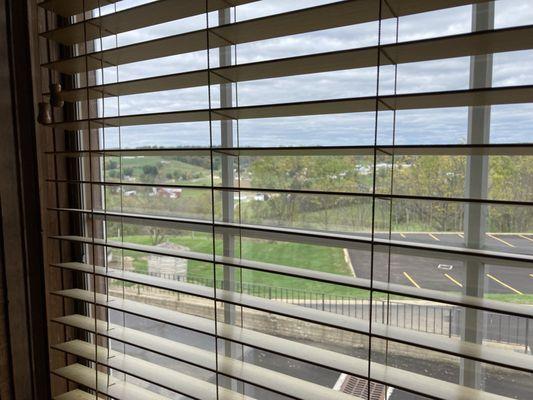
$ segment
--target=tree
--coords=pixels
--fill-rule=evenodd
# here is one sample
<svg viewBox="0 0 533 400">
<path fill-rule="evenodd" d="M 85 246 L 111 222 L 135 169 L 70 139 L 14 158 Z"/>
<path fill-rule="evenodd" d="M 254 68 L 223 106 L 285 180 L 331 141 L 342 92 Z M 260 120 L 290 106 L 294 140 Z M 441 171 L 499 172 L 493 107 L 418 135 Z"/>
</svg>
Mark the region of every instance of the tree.
<svg viewBox="0 0 533 400">
<path fill-rule="evenodd" d="M 357 175 L 354 171 L 354 158 L 350 156 L 283 156 L 279 157 L 257 157 L 250 164 L 250 169 L 253 187 L 275 189 L 290 189 L 300 191 L 310 190 L 329 191 L 333 192 L 354 189 Z M 312 226 L 319 229 L 328 229 L 332 223 L 339 224 L 345 218 L 339 214 L 337 207 L 341 205 L 344 197 L 333 194 L 323 194 L 285 193 L 274 194 L 267 202 L 253 202 L 248 215 L 254 218 L 261 216 L 265 219 L 274 219 L 289 225 Z"/>
<path fill-rule="evenodd" d="M 489 161 L 490 170 L 489 183 L 489 198 L 502 200 L 529 201 L 533 200 L 533 166 L 532 157 L 524 156 L 517 157 L 503 156 L 492 156 Z M 488 223 L 488 229 L 499 232 L 529 232 L 533 230 L 533 212 L 530 207 L 526 206 L 498 205 L 488 207 L 489 220 Z"/>
<path fill-rule="evenodd" d="M 123 177 L 126 176 L 133 176 L 134 171 L 132 167 L 127 167 L 123 169 Z"/>
<path fill-rule="evenodd" d="M 393 189 L 395 194 L 403 194 L 417 196 L 440 197 L 444 198 L 455 197 L 464 197 L 464 188 L 466 164 L 466 158 L 462 156 L 399 156 L 395 161 Z M 445 231 L 462 229 L 462 204 L 445 201 L 408 200 L 394 203 L 393 215 L 397 216 L 397 221 L 401 224 L 409 219 L 408 229 L 415 227 L 421 230 L 430 230 Z"/>
<path fill-rule="evenodd" d="M 113 160 L 109 160 L 107 165 L 107 169 L 111 170 L 116 169 L 118 168 L 118 164 L 117 162 Z"/>
<path fill-rule="evenodd" d="M 143 174 L 150 177 L 155 178 L 158 174 L 158 170 L 159 172 L 158 166 L 154 165 L 144 165 L 142 169 L 143 169 Z"/>
</svg>

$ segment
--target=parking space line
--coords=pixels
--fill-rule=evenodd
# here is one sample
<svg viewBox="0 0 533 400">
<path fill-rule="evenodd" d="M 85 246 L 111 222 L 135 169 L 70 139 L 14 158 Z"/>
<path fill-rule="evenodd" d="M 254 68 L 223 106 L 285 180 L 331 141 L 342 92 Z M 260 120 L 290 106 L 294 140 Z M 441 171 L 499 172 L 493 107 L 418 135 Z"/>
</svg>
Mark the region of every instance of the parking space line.
<svg viewBox="0 0 533 400">
<path fill-rule="evenodd" d="M 464 235 L 461 233 L 457 233 L 458 236 L 462 238 L 464 238 Z"/>
<path fill-rule="evenodd" d="M 521 234 L 518 234 L 518 236 L 522 238 L 533 242 L 533 239 Z"/>
<path fill-rule="evenodd" d="M 520 291 L 503 282 L 497 278 L 488 273 L 485 275 L 501 285 L 518 294 L 522 295 L 524 294 Z"/>
<path fill-rule="evenodd" d="M 434 235 L 432 233 L 428 233 L 428 235 L 432 238 L 437 241 L 440 241 L 440 239 L 439 239 Z"/>
<path fill-rule="evenodd" d="M 404 271 L 403 274 L 415 287 L 420 288 L 420 286 L 408 273 Z"/>
<path fill-rule="evenodd" d="M 533 274 L 529 274 L 530 277 L 533 278 Z"/>
<path fill-rule="evenodd" d="M 514 245 L 504 240 L 493 235 L 494 234 L 487 233 L 487 237 L 488 236 L 494 239 L 499 241 L 504 244 L 510 247 L 515 247 Z"/>
<path fill-rule="evenodd" d="M 464 286 L 461 283 L 451 276 L 449 274 L 445 273 L 444 272 L 444 276 L 448 278 L 451 281 L 457 285 L 462 288 Z"/>
<path fill-rule="evenodd" d="M 402 238 L 406 238 L 405 234 L 403 233 L 399 233 Z"/>
</svg>

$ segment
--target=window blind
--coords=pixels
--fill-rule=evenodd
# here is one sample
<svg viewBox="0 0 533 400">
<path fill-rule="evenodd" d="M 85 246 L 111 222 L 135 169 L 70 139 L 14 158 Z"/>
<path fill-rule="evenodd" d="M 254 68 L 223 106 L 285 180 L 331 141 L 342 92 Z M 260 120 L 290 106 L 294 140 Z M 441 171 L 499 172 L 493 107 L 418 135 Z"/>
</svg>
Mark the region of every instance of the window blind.
<svg viewBox="0 0 533 400">
<path fill-rule="evenodd" d="M 356 399 L 493 399 L 526 398 L 531 391 L 531 356 L 533 204 L 531 121 L 533 77 L 526 67 L 533 54 L 533 11 L 527 2 L 376 0 L 313 1 L 199 0 L 168 1 L 48 0 L 39 4 L 44 23 L 40 39 L 43 87 L 44 134 L 49 136 L 46 169 L 49 262 L 49 305 L 58 305 L 50 317 L 52 378 L 56 399 Z"/>
</svg>

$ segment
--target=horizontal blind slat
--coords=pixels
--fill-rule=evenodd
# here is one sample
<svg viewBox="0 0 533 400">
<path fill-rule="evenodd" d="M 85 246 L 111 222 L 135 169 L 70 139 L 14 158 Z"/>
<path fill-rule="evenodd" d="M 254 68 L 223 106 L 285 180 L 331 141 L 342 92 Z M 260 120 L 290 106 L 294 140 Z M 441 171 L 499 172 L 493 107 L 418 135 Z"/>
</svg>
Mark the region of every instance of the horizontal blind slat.
<svg viewBox="0 0 533 400">
<path fill-rule="evenodd" d="M 379 323 L 372 323 L 372 330 L 376 329 L 376 337 L 405 344 L 437 351 L 452 355 L 471 359 L 497 365 L 520 369 L 527 372 L 531 372 L 531 356 L 522 354 L 514 353 L 484 345 L 477 344 L 427 333 L 401 328 L 397 328 Z M 247 329 L 240 328 L 225 324 L 217 323 L 217 335 L 236 342 L 269 351 L 275 351 L 279 354 L 286 354 L 290 357 L 301 359 L 300 355 L 306 354 L 310 361 L 322 366 L 351 374 L 360 375 L 360 369 L 346 366 L 355 364 L 347 359 L 345 363 L 339 364 L 336 368 L 333 364 L 342 357 L 331 358 L 336 352 L 323 353 L 321 349 L 316 348 L 314 353 L 309 351 L 317 346 L 310 346 L 301 349 L 301 353 L 297 351 L 299 344 L 293 341 L 285 342 L 277 342 L 275 337 Z M 184 328 L 213 336 L 215 335 L 214 321 L 208 319 L 161 308 L 156 306 L 118 298 L 101 294 L 96 294 L 96 304 L 101 306 Z M 59 296 L 82 301 L 89 303 L 94 303 L 94 293 L 78 289 L 70 289 L 52 293 Z M 289 350 L 291 346 L 295 348 L 294 352 Z M 315 354 L 316 358 L 310 355 Z"/>
<path fill-rule="evenodd" d="M 334 397 L 339 400 L 353 400 L 352 396 L 311 382 L 296 378 L 248 363 L 222 356 L 218 356 L 218 371 L 222 374 L 300 400 L 321 400 Z M 182 393 L 194 398 L 210 400 L 216 398 L 216 386 L 212 384 L 152 363 L 102 347 L 98 347 L 97 352 L 102 364 L 109 365 L 135 376 L 141 376 L 147 380 L 177 392 Z M 94 361 L 95 346 L 89 343 L 78 340 L 54 345 L 54 349 L 85 358 Z M 253 398 L 235 393 L 223 388 L 219 388 L 224 399 L 244 400 Z M 205 358 L 207 353 L 212 355 L 213 366 L 215 361 L 213 353 L 187 346 L 192 358 L 196 357 Z M 161 338 L 154 337 L 150 339 L 157 341 Z M 111 357 L 106 356 L 109 350 Z M 198 389 L 193 391 L 190 387 Z M 151 371 L 147 375 L 145 371 Z"/>
<path fill-rule="evenodd" d="M 88 11 L 93 10 L 106 5 L 117 3 L 122 0 L 46 0 L 38 3 L 39 6 L 45 9 L 53 12 L 64 17 L 68 17 Z"/>
<path fill-rule="evenodd" d="M 74 340 L 69 342 L 52 345 L 53 349 L 68 353 L 92 361 L 98 360 L 98 364 L 109 367 L 167 389 L 187 396 L 197 400 L 217 400 L 217 391 L 220 391 L 222 397 L 228 400 L 254 400 L 254 398 L 240 394 L 208 382 L 157 364 L 104 347 L 79 340 Z"/>
<path fill-rule="evenodd" d="M 67 101 L 78 101 L 111 97 L 206 86 L 209 81 L 213 85 L 231 82 L 241 82 L 335 71 L 376 66 L 378 47 L 373 47 L 362 48 L 271 60 L 210 69 L 210 77 L 207 70 L 192 71 L 134 80 L 63 91 L 63 98 Z M 490 54 L 528 49 L 533 47 L 533 26 L 521 27 L 428 39 L 381 46 L 381 51 L 386 55 L 380 65 L 389 65 L 393 62 L 397 64 L 444 59 L 454 57 L 462 57 L 478 54 Z"/>
<path fill-rule="evenodd" d="M 89 87 L 62 91 L 65 101 L 81 101 L 87 98 L 96 99 L 178 89 L 206 86 L 208 81 L 213 85 L 231 82 L 244 82 L 248 81 L 360 68 L 376 67 L 378 47 L 368 47 L 258 62 L 210 69 L 210 77 L 207 70 L 192 71 Z M 380 46 L 381 51 L 387 56 L 380 60 L 380 65 L 386 65 L 445 59 L 447 58 L 523 50 L 533 47 L 533 27 L 526 26 L 420 40 Z"/>
<path fill-rule="evenodd" d="M 367 237 L 330 233 L 323 233 L 301 229 L 279 228 L 274 228 L 259 226 L 248 226 L 241 224 L 234 227 L 240 231 L 249 230 L 250 234 L 246 232 L 242 234 L 251 237 L 257 237 L 257 232 L 261 232 L 259 237 L 264 238 L 293 241 L 288 239 L 292 236 L 307 236 L 308 240 L 304 243 L 327 244 L 326 241 L 351 248 L 356 248 L 360 244 L 359 248 L 367 248 L 372 243 L 376 246 L 393 247 L 395 253 L 402 254 L 448 259 L 450 254 L 462 260 L 475 260 L 491 264 L 501 264 L 511 266 L 522 266 L 528 267 L 533 260 L 533 255 L 517 253 L 511 253 L 460 247 L 448 245 L 439 245 L 396 240 L 392 240 L 376 238 L 372 239 Z M 93 239 L 76 236 L 51 236 L 52 239 L 107 246 L 111 248 L 120 248 L 143 252 L 180 257 L 181 252 L 177 252 L 167 249 L 163 249 L 152 246 L 141 245 L 130 243 L 123 243 L 98 239 Z M 190 259 L 209 262 L 205 255 L 198 258 L 190 253 Z"/>
<path fill-rule="evenodd" d="M 383 193 L 377 192 L 376 196 L 383 199 L 394 199 L 411 200 L 465 203 L 480 203 L 491 205 L 529 206 L 533 205 L 533 201 L 510 200 L 487 198 L 461 197 L 447 197 L 426 195 L 406 194 L 397 194 Z M 133 182 L 102 180 L 55 179 L 46 179 L 46 183 L 55 183 L 75 185 L 89 185 L 91 184 L 106 187 L 117 187 L 166 188 L 175 188 L 195 190 L 206 190 L 211 188 L 205 185 L 181 184 L 161 182 L 162 183 Z M 237 188 L 233 186 L 218 186 L 213 190 L 217 191 L 244 192 L 287 193 L 318 195 L 324 194 L 323 191 L 308 189 L 291 189 L 259 187 L 243 187 Z M 355 191 L 349 192 L 343 190 L 334 192 L 336 195 L 343 196 L 367 198 L 372 197 L 372 193 Z M 67 208 L 63 207 L 49 207 L 49 211 L 59 211 L 78 210 L 82 213 L 87 213 L 89 210 Z M 95 209 L 95 215 L 99 215 L 100 211 Z"/>
<path fill-rule="evenodd" d="M 105 37 L 185 18 L 205 13 L 206 9 L 206 0 L 200 0 L 158 0 L 136 6 L 102 16 L 44 32 L 40 35 L 46 38 L 65 45 L 69 45 Z M 259 0 L 208 0 L 207 5 L 209 12 L 233 6 L 241 5 L 258 1 Z"/>
<path fill-rule="evenodd" d="M 88 393 L 79 389 L 76 389 L 54 397 L 54 400 L 97 400 L 96 396 Z M 100 395 L 97 399 L 101 399 Z"/>
<path fill-rule="evenodd" d="M 108 117 L 104 117 L 53 123 L 46 125 L 57 129 L 76 130 L 160 124 L 233 120 L 242 119 L 260 119 L 320 115 L 372 112 L 376 110 L 376 100 L 378 111 L 429 109 L 529 103 L 533 102 L 533 85 L 525 85 L 475 89 L 471 89 L 435 92 L 363 97 L 340 99 L 311 101 L 223 108 L 205 109 Z"/>
<path fill-rule="evenodd" d="M 158 157 L 171 156 L 198 156 L 209 157 L 212 151 L 217 156 L 227 155 L 231 156 L 252 157 L 277 156 L 281 157 L 294 156 L 339 156 L 362 155 L 373 155 L 376 149 L 380 152 L 388 154 L 403 155 L 453 155 L 457 156 L 476 155 L 500 155 L 504 156 L 517 155 L 533 155 L 533 143 L 513 143 L 511 144 L 448 144 L 422 145 L 368 146 L 364 145 L 346 146 L 322 146 L 308 147 L 304 146 L 280 147 L 241 147 L 193 148 L 181 147 L 157 149 L 150 148 L 144 149 L 132 149 L 86 150 L 59 152 L 49 152 L 45 154 L 72 157 L 92 156 L 97 157 L 147 157 L 154 156 Z"/>
<path fill-rule="evenodd" d="M 379 18 L 379 0 L 346 0 L 301 10 L 254 19 L 202 30 L 161 38 L 97 52 L 71 58 L 66 58 L 42 65 L 63 73 L 70 74 L 106 67 L 198 51 L 207 49 L 208 40 L 206 32 L 209 32 L 209 44 L 210 48 L 246 43 L 326 29 L 330 29 L 350 25 L 373 21 Z M 437 10 L 450 4 L 465 5 L 485 0 L 455 1 L 440 1 L 422 2 L 410 0 L 401 5 L 401 15 L 408 15 L 420 12 Z"/>
<path fill-rule="evenodd" d="M 214 366 L 214 357 L 213 353 L 135 330 L 98 320 L 98 334 L 150 351 L 194 364 L 206 359 L 205 365 Z M 433 378 L 372 362 L 371 367 L 371 377 L 388 384 L 395 380 L 394 387 L 412 392 L 428 394 L 441 399 L 460 399 L 468 395 L 470 399 L 481 393 L 477 390 L 467 389 L 456 384 L 443 382 Z M 303 385 L 309 390 L 315 390 L 322 395 L 333 395 L 330 390 L 301 380 L 290 377 L 247 363 L 221 356 L 219 360 L 219 371 L 224 374 L 263 387 L 276 387 L 270 380 L 277 379 L 284 384 L 285 390 L 277 389 L 291 397 L 314 399 L 316 394 L 301 390 Z M 318 352 L 323 354 L 321 359 L 328 359 L 350 367 L 345 369 L 358 376 L 367 378 L 368 366 L 367 361 L 342 354 L 259 333 L 256 334 L 262 338 L 255 338 L 255 343 L 262 339 L 265 347 L 267 343 L 274 344 L 272 350 L 279 352 L 287 345 L 299 349 L 293 353 L 300 354 L 301 360 L 308 360 L 308 356 Z M 80 315 L 73 315 L 63 318 L 59 318 L 54 321 L 94 333 L 94 320 Z M 235 327 L 221 324 L 223 330 L 236 331 Z M 256 333 L 248 330 L 248 333 L 253 335 Z M 265 379 L 265 375 L 270 375 L 269 379 Z M 495 399 L 502 399 L 498 395 Z M 94 351 L 94 345 L 90 350 Z"/>
<path fill-rule="evenodd" d="M 460 306 L 528 318 L 533 318 L 533 306 L 486 299 L 482 298 L 408 286 L 375 280 L 372 286 L 375 291 Z M 53 266 L 85 273 L 94 273 L 95 275 L 140 284 L 202 297 L 212 298 L 212 290 L 197 289 L 197 285 L 149 275 L 74 262 L 56 263 Z M 258 271 L 278 274 L 300 278 L 314 280 L 319 282 L 337 284 L 353 288 L 370 289 L 370 280 L 349 276 L 345 276 L 302 268 L 265 263 L 249 260 L 226 257 L 216 258 L 220 264 Z"/>
<path fill-rule="evenodd" d="M 53 374 L 91 389 L 94 390 L 98 389 L 98 392 L 118 400 L 172 400 L 167 397 L 160 395 L 136 385 L 124 381 L 89 367 L 79 364 L 72 364 L 65 367 L 59 368 L 52 371 Z"/>
</svg>

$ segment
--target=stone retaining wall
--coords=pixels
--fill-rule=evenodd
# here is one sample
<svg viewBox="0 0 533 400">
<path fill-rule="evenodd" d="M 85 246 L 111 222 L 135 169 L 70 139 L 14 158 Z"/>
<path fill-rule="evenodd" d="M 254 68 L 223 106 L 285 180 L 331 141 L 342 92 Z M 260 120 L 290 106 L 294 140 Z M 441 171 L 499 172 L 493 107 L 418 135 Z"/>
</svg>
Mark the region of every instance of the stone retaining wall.
<svg viewBox="0 0 533 400">
<path fill-rule="evenodd" d="M 277 315 L 245 308 L 243 316 L 237 307 L 236 318 L 238 322 L 242 318 L 244 327 L 271 335 L 312 344 L 316 343 L 319 347 L 332 349 L 347 354 L 357 354 L 366 353 L 368 346 L 368 337 L 364 335 L 350 332 L 343 330 L 297 320 Z M 125 288 L 124 292 L 115 290 L 110 291 L 110 296 L 123 297 L 127 299 L 213 320 L 214 318 L 213 301 L 180 294 L 153 294 L 149 295 L 137 293 L 134 289 Z M 389 347 L 389 353 L 413 357 L 422 357 L 426 360 L 431 359 L 447 362 L 452 362 L 458 358 L 442 354 L 399 344 L 395 344 Z M 373 355 L 378 361 L 385 349 L 385 340 L 374 339 L 372 345 Z M 219 321 L 223 322 L 224 316 L 224 309 L 220 305 L 217 309 Z"/>
</svg>

